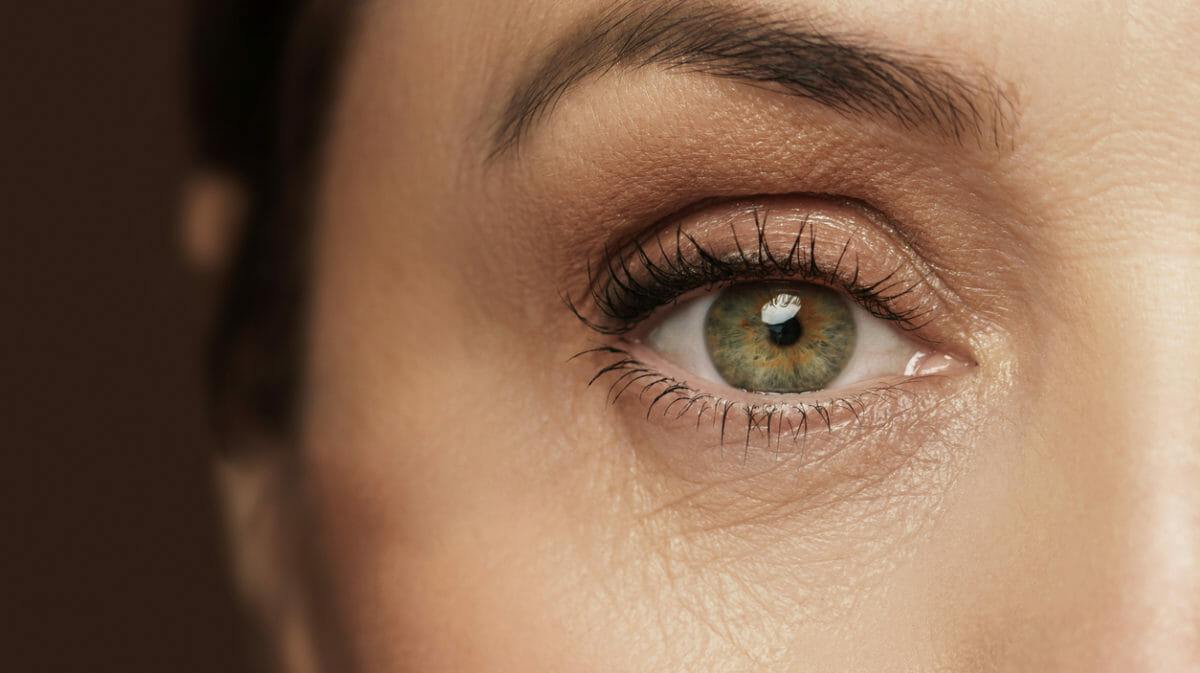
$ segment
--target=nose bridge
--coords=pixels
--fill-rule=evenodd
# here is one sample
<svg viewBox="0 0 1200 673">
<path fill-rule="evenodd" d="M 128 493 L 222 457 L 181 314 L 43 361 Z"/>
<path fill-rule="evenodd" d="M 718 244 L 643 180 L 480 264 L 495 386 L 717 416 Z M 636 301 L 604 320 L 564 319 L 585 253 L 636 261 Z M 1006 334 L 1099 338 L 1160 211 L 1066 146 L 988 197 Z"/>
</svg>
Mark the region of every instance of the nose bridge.
<svg viewBox="0 0 1200 673">
<path fill-rule="evenodd" d="M 1200 257 L 1193 244 L 1200 222 L 1188 222 L 1186 215 L 1159 213 L 1158 222 L 1177 235 L 1144 239 L 1131 247 L 1137 255 L 1129 260 L 1141 281 L 1128 284 L 1122 302 L 1142 309 L 1131 311 L 1127 333 L 1115 343 L 1130 354 L 1119 369 L 1130 383 L 1119 400 L 1126 408 L 1120 444 L 1111 448 L 1120 452 L 1127 471 L 1127 518 L 1124 525 L 1129 552 L 1117 576 L 1122 612 L 1113 625 L 1133 641 L 1130 646 L 1155 670 L 1200 670 L 1200 384 L 1200 335 L 1195 314 L 1200 306 Z"/>
<path fill-rule="evenodd" d="M 1047 421 L 1056 440 L 1045 458 L 1067 477 L 1062 482 L 1069 506 L 1058 516 L 1064 542 L 1074 547 L 1060 550 L 1055 572 L 1080 574 L 1063 580 L 1077 594 L 1075 606 L 1093 614 L 1071 616 L 1077 626 L 1070 651 L 1092 651 L 1097 658 L 1090 670 L 1155 671 L 1200 671 L 1200 330 L 1196 326 L 1200 297 L 1200 252 L 1195 244 L 1200 224 L 1185 213 L 1157 211 L 1119 214 L 1125 222 L 1154 217 L 1156 235 L 1140 236 L 1136 228 L 1114 243 L 1113 254 L 1083 257 L 1069 273 L 1079 285 L 1075 307 L 1061 307 L 1066 315 L 1054 339 L 1063 373 L 1052 386 L 1054 397 L 1071 399 L 1070 416 Z"/>
<path fill-rule="evenodd" d="M 1151 466 L 1144 472 L 1148 478 L 1136 483 L 1129 513 L 1127 544 L 1128 552 L 1114 577 L 1119 584 L 1114 605 L 1117 609 L 1106 624 L 1109 638 L 1124 645 L 1123 649 L 1130 654 L 1131 664 L 1137 664 L 1143 671 L 1200 670 L 1200 525 L 1195 496 L 1197 474 L 1194 466 L 1177 465 L 1174 461 L 1159 461 L 1162 466 Z"/>
<path fill-rule="evenodd" d="M 1100 367 L 1114 378 L 1102 384 L 1116 392 L 1111 399 L 1122 408 L 1114 411 L 1123 422 L 1117 435 L 1137 463 L 1165 478 L 1177 467 L 1194 464 L 1200 445 L 1200 325 L 1196 322 L 1200 311 L 1200 216 L 1190 224 L 1182 215 L 1175 215 L 1176 225 L 1151 237 L 1134 232 L 1128 240 L 1118 243 L 1120 250 L 1084 277 L 1103 278 L 1091 292 L 1095 298 L 1087 308 L 1095 357 L 1112 365 Z M 1130 219 L 1152 218 L 1162 223 L 1169 215 L 1157 212 L 1139 214 Z"/>
</svg>

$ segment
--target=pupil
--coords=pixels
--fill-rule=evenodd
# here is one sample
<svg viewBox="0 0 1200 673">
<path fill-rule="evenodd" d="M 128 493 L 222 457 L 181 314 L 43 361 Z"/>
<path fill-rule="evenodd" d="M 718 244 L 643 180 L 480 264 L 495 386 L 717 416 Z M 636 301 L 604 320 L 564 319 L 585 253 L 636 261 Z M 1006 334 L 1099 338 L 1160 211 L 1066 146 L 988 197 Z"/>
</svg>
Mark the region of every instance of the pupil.
<svg viewBox="0 0 1200 673">
<path fill-rule="evenodd" d="M 781 323 L 773 324 L 766 324 L 771 341 L 778 346 L 790 346 L 797 342 L 801 336 L 803 331 L 800 322 L 793 317 Z"/>
</svg>

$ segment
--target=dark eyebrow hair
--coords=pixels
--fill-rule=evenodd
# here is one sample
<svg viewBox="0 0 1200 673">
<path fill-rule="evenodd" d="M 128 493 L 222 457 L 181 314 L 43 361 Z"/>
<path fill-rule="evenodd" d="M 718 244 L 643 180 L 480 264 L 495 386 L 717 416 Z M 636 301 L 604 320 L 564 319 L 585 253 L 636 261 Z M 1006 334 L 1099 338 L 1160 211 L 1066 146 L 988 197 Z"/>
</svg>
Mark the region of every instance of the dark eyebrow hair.
<svg viewBox="0 0 1200 673">
<path fill-rule="evenodd" d="M 536 123 L 549 114 L 560 99 L 582 80 L 620 67 L 639 68 L 654 65 L 730 79 L 815 102 L 847 115 L 864 114 L 891 118 L 907 129 L 928 128 L 960 144 L 968 140 L 1000 147 L 1012 126 L 1014 105 L 990 77 L 982 73 L 964 74 L 931 57 L 867 47 L 863 38 L 836 37 L 800 23 L 771 16 L 764 11 L 717 5 L 701 0 L 650 2 L 631 0 L 577 24 L 547 50 L 534 68 L 519 80 L 493 129 L 491 159 L 513 149 Z"/>
</svg>

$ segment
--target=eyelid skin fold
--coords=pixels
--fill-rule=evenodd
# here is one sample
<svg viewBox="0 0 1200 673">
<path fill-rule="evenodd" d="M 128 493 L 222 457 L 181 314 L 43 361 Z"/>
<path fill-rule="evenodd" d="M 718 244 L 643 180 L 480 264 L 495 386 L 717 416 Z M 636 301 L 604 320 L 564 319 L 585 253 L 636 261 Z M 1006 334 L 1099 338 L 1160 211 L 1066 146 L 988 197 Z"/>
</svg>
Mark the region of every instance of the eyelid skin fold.
<svg viewBox="0 0 1200 673">
<path fill-rule="evenodd" d="M 586 325 L 603 334 L 627 334 L 661 308 L 672 305 L 688 292 L 710 290 L 737 282 L 760 280 L 797 280 L 820 283 L 843 291 L 874 315 L 892 321 L 918 338 L 931 343 L 949 342 L 955 328 L 945 307 L 956 303 L 951 292 L 892 230 L 884 217 L 848 200 L 813 196 L 778 196 L 741 200 L 704 207 L 673 218 L 615 252 L 606 250 L 602 259 L 588 263 L 588 297 L 582 302 L 571 300 L 571 308 Z"/>
</svg>

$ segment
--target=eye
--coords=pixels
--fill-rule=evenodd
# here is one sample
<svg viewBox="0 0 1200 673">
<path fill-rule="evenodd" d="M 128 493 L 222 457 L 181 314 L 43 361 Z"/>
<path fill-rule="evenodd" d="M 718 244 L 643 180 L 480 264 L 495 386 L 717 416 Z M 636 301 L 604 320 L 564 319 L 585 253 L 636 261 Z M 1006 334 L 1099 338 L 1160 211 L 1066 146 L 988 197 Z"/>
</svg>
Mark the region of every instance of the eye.
<svg viewBox="0 0 1200 673">
<path fill-rule="evenodd" d="M 927 356 L 926 350 L 881 318 L 877 318 L 834 289 L 810 283 L 755 282 L 738 284 L 686 301 L 669 311 L 645 339 L 646 344 L 683 370 L 707 380 L 758 393 L 803 393 L 835 388 L 882 377 L 909 374 Z"/>
<path fill-rule="evenodd" d="M 961 340 L 951 323 L 939 322 L 950 314 L 944 288 L 909 248 L 887 232 L 887 223 L 854 205 L 816 197 L 765 198 L 747 203 L 733 202 L 696 210 L 650 232 L 617 252 L 606 250 L 601 262 L 589 265 L 587 302 L 567 301 L 579 319 L 608 341 L 574 356 L 594 358 L 599 366 L 588 385 L 605 382 L 609 403 L 633 410 L 641 420 L 684 431 L 676 422 L 690 415 L 692 429 L 722 445 L 735 424 L 744 424 L 743 442 L 778 446 L 786 438 L 797 444 L 816 423 L 831 431 L 870 414 L 861 427 L 877 427 L 888 418 L 936 403 L 936 375 L 967 371 L 974 365 L 952 342 Z"/>
</svg>

